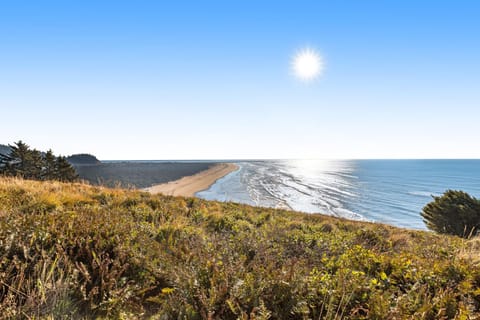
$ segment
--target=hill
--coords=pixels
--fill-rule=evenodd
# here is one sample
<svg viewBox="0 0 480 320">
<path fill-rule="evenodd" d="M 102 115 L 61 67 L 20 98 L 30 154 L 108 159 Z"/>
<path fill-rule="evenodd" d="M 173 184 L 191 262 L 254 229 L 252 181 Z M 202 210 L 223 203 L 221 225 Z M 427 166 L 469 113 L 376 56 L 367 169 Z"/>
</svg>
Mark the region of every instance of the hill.
<svg viewBox="0 0 480 320">
<path fill-rule="evenodd" d="M 86 165 L 99 164 L 102 162 L 99 160 L 94 156 L 90 154 L 75 154 L 67 157 L 67 161 L 71 163 L 73 165 Z"/>
<path fill-rule="evenodd" d="M 228 203 L 211 202 L 198 199 L 152 195 L 143 192 L 97 187 L 76 183 L 38 182 L 9 178 L 0 178 L 0 313 L 6 318 L 92 318 L 96 317 L 132 319 L 309 319 L 472 319 L 480 317 L 480 240 L 467 241 L 457 237 L 437 235 L 429 232 L 406 230 L 379 224 L 350 221 L 331 217 Z"/>
</svg>

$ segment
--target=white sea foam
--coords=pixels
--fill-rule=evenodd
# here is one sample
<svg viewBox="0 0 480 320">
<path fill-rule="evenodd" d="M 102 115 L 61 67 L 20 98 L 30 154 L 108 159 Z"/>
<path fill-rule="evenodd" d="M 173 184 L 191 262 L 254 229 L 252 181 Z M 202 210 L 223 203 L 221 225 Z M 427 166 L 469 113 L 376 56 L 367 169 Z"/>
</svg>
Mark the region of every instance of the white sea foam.
<svg viewBox="0 0 480 320">
<path fill-rule="evenodd" d="M 316 180 L 309 180 L 307 171 L 303 167 L 302 174 L 295 175 L 298 168 L 289 166 L 289 162 L 275 161 L 266 162 L 265 161 L 238 163 L 241 169 L 237 172 L 220 180 L 209 190 L 198 193 L 198 196 L 208 199 L 224 200 L 226 194 L 230 194 L 231 200 L 244 203 L 253 203 L 260 206 L 279 208 L 290 208 L 294 210 L 312 213 L 321 213 L 354 219 L 364 220 L 361 215 L 350 210 L 344 206 L 341 198 L 347 196 L 356 197 L 353 192 L 346 190 L 349 186 L 348 179 L 350 175 L 343 175 L 336 172 L 312 175 Z M 236 186 L 236 192 L 229 190 L 235 182 L 242 186 Z M 318 171 L 316 167 L 312 168 Z"/>
<path fill-rule="evenodd" d="M 410 191 L 406 193 L 414 196 L 425 197 L 432 198 L 434 196 L 438 196 L 442 195 L 437 193 L 425 191 Z"/>
<path fill-rule="evenodd" d="M 424 224 L 420 215 L 422 208 L 436 196 L 448 189 L 464 190 L 476 197 L 480 197 L 480 160 L 441 160 L 421 161 L 411 160 L 399 161 L 377 160 L 364 160 L 358 161 L 348 160 L 330 161 L 294 160 L 292 161 L 259 161 L 237 162 L 241 169 L 219 180 L 208 190 L 198 193 L 198 196 L 208 199 L 231 201 L 267 207 L 280 208 L 288 207 L 294 210 L 312 213 L 321 213 L 358 220 L 376 221 L 409 228 L 424 229 Z"/>
</svg>

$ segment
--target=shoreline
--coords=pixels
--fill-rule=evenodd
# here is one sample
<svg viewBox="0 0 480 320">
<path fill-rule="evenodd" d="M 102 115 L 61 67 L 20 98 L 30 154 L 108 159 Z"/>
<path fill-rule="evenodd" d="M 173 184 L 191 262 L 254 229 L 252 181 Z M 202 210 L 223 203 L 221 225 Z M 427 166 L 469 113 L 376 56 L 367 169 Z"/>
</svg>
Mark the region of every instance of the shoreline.
<svg viewBox="0 0 480 320">
<path fill-rule="evenodd" d="M 152 194 L 156 194 L 160 193 L 165 195 L 194 197 L 196 193 L 207 189 L 219 179 L 239 169 L 238 165 L 231 163 L 220 163 L 214 165 L 206 170 L 200 172 L 190 176 L 186 176 L 177 180 L 155 185 L 142 189 Z"/>
</svg>

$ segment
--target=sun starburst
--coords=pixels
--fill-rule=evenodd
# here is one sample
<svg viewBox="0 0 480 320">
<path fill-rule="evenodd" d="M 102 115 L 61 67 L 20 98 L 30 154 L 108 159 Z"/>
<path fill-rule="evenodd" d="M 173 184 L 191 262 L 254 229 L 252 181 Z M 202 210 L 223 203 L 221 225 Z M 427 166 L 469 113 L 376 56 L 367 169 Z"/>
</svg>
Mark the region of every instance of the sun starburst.
<svg viewBox="0 0 480 320">
<path fill-rule="evenodd" d="M 323 59 L 319 53 L 315 50 L 311 48 L 304 48 L 295 55 L 292 60 L 292 67 L 294 75 L 300 80 L 308 82 L 313 80 L 319 77 L 323 72 L 324 68 L 324 64 Z"/>
</svg>

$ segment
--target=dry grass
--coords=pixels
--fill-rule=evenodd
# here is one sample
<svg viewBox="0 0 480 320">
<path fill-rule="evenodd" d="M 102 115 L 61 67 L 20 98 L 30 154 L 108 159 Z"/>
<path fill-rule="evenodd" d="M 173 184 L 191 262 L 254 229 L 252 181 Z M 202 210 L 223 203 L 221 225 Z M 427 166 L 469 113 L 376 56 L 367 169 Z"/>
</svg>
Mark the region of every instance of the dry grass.
<svg viewBox="0 0 480 320">
<path fill-rule="evenodd" d="M 466 260 L 480 268 L 480 237 L 478 236 L 466 241 L 465 241 L 464 245 L 460 251 L 458 256 L 463 259 Z"/>
<path fill-rule="evenodd" d="M 310 215 L 282 210 L 260 208 L 230 203 L 211 202 L 198 199 L 152 195 L 137 191 L 96 187 L 78 183 L 38 182 L 0 177 L 0 318 L 88 319 L 92 318 L 165 319 L 458 319 L 475 319 L 479 317 L 480 295 L 479 240 L 436 235 L 428 232 L 405 230 L 379 224 L 357 222 L 320 215 Z"/>
</svg>

